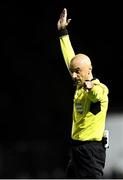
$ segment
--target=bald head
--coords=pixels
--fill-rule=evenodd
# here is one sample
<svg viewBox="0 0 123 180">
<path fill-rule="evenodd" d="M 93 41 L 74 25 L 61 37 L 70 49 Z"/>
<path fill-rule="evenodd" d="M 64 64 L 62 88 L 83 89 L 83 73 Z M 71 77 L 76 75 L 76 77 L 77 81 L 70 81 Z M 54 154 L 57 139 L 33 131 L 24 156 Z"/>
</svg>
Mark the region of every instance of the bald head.
<svg viewBox="0 0 123 180">
<path fill-rule="evenodd" d="M 83 84 L 85 82 L 83 81 L 90 80 L 93 78 L 92 71 L 92 67 L 90 58 L 87 55 L 83 54 L 78 54 L 76 55 L 72 58 L 72 59 L 70 63 L 70 71 L 74 80 L 78 82 L 77 83 Z"/>
<path fill-rule="evenodd" d="M 87 55 L 83 54 L 78 54 L 76 55 L 72 58 L 71 62 L 72 64 L 74 60 L 75 61 L 83 64 L 91 64 L 91 60 L 90 59 Z"/>
</svg>

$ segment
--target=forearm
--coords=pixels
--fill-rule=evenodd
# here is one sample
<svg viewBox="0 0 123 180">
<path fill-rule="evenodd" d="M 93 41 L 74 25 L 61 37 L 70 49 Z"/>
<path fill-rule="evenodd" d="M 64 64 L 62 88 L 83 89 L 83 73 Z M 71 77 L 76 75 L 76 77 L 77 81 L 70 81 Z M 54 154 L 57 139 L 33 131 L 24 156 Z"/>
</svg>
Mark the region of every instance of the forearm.
<svg viewBox="0 0 123 180">
<path fill-rule="evenodd" d="M 70 39 L 70 37 L 69 37 L 67 29 L 63 29 L 59 31 L 59 37 L 61 50 L 67 67 L 69 70 L 69 65 L 71 60 L 75 55 L 72 45 Z"/>
<path fill-rule="evenodd" d="M 91 99 L 92 102 L 95 102 L 104 100 L 105 98 L 108 94 L 108 88 L 104 85 L 93 85 L 93 87 L 89 92 L 88 94 L 90 99 Z"/>
</svg>

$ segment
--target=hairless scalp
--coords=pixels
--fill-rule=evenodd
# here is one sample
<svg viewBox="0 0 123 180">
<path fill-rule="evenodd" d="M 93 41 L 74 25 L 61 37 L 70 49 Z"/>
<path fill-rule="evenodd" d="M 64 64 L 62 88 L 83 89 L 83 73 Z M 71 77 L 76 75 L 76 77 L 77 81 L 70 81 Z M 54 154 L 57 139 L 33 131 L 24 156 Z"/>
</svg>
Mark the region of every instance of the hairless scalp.
<svg viewBox="0 0 123 180">
<path fill-rule="evenodd" d="M 80 54 L 75 55 L 71 60 L 71 64 L 74 60 L 78 61 L 77 60 L 84 64 L 91 64 L 91 60 L 90 59 L 87 55 L 79 53 Z"/>
</svg>

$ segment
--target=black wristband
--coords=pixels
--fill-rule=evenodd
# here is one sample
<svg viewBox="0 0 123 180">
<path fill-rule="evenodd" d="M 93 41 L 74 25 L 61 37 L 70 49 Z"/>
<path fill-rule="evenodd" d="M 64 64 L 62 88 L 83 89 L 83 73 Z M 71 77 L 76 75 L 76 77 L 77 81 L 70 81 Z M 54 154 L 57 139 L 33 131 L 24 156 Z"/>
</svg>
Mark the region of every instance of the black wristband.
<svg viewBox="0 0 123 180">
<path fill-rule="evenodd" d="M 68 30 L 65 28 L 58 31 L 58 36 L 60 37 L 66 35 L 68 35 Z"/>
</svg>

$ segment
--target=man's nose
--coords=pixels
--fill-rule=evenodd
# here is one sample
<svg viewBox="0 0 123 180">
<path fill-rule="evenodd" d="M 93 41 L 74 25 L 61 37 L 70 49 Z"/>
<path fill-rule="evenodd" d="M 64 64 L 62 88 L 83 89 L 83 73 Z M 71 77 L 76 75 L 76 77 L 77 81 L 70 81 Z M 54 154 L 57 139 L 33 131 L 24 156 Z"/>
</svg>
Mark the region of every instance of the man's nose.
<svg viewBox="0 0 123 180">
<path fill-rule="evenodd" d="M 73 79 L 74 79 L 78 76 L 77 75 L 74 71 L 72 74 Z"/>
</svg>

